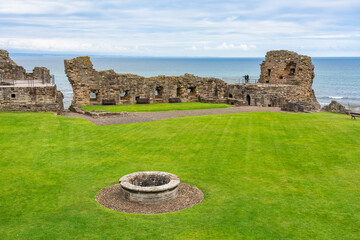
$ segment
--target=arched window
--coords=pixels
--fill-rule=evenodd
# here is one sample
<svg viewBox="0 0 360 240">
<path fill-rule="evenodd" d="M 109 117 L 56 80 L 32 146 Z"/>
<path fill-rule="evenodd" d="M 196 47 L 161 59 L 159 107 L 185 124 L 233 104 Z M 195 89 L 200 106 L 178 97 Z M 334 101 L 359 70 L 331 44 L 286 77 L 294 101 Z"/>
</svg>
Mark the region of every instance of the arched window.
<svg viewBox="0 0 360 240">
<path fill-rule="evenodd" d="M 97 98 L 97 93 L 94 92 L 90 92 L 89 96 L 90 100 L 96 100 Z"/>
<path fill-rule="evenodd" d="M 129 97 L 129 90 L 126 90 L 120 94 L 120 100 L 127 100 Z"/>
<path fill-rule="evenodd" d="M 155 98 L 162 98 L 163 92 L 163 87 L 159 86 L 160 87 L 156 87 L 155 92 Z"/>
<path fill-rule="evenodd" d="M 195 96 L 196 94 L 196 87 L 190 87 L 187 89 L 188 95 L 189 96 Z"/>
</svg>

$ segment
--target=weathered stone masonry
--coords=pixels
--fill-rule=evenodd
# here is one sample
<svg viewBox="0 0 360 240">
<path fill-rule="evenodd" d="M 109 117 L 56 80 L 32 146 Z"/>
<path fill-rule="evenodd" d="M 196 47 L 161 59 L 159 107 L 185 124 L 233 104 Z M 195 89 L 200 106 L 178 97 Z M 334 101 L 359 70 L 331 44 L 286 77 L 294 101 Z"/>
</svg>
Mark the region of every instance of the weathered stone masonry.
<svg viewBox="0 0 360 240">
<path fill-rule="evenodd" d="M 0 50 L 0 111 L 51 111 L 61 113 L 63 110 L 63 94 L 59 91 L 57 91 L 55 84 L 50 83 L 51 78 L 49 69 L 42 67 L 35 67 L 32 73 L 27 73 L 23 67 L 17 65 L 14 61 L 10 59 L 8 52 L 4 50 Z"/>
<path fill-rule="evenodd" d="M 286 108 L 287 104 L 291 102 L 296 102 L 302 105 L 305 104 L 303 111 L 311 111 L 318 110 L 320 106 L 316 100 L 312 85 L 314 74 L 314 67 L 311 62 L 311 58 L 306 56 L 298 55 L 296 52 L 283 51 L 271 51 L 267 53 L 265 60 L 261 65 L 261 75 L 258 83 L 254 84 L 228 84 L 220 79 L 198 77 L 190 74 L 186 74 L 182 76 L 161 76 L 147 78 L 132 74 L 120 74 L 116 73 L 112 70 L 98 71 L 94 69 L 89 57 L 79 57 L 69 60 L 65 60 L 65 71 L 72 86 L 74 94 L 72 102 L 72 107 L 84 105 L 100 105 L 106 102 L 112 102 L 118 104 L 128 104 L 135 103 L 137 98 L 149 98 L 150 102 L 155 103 L 169 102 L 169 98 L 179 98 L 184 102 L 192 102 L 199 101 L 203 102 L 226 103 L 237 105 L 270 106 L 282 107 Z"/>
<path fill-rule="evenodd" d="M 149 98 L 151 102 L 156 103 L 168 102 L 169 98 L 177 97 L 184 101 L 194 102 L 199 100 L 200 97 L 217 99 L 225 95 L 226 83 L 220 79 L 212 78 L 202 78 L 187 74 L 183 76 L 160 76 L 147 78 L 132 74 L 116 74 L 113 70 L 97 71 L 94 69 L 89 57 L 78 57 L 71 60 L 65 60 L 65 71 L 72 86 L 74 91 L 72 106 L 87 105 L 101 105 L 104 100 L 113 100 L 118 104 L 128 104 L 135 103 L 137 98 Z"/>
</svg>

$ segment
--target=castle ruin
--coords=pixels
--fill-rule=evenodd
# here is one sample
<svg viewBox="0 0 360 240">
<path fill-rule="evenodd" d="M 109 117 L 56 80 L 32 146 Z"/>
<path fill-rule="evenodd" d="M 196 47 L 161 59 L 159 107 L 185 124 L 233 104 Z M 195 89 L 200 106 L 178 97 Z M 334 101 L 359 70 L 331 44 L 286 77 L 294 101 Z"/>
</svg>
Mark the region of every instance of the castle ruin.
<svg viewBox="0 0 360 240">
<path fill-rule="evenodd" d="M 89 57 L 79 57 L 64 61 L 66 74 L 73 89 L 73 99 L 70 109 L 84 105 L 127 104 L 139 103 L 141 99 L 148 103 L 189 102 L 224 103 L 240 106 L 247 106 L 279 107 L 287 111 L 301 111 L 308 112 L 320 110 L 320 105 L 317 101 L 312 86 L 314 76 L 314 68 L 310 57 L 301 55 L 290 51 L 281 50 L 268 52 L 261 66 L 260 78 L 256 83 L 230 84 L 220 79 L 211 77 L 199 77 L 189 74 L 181 76 L 166 76 L 162 75 L 147 78 L 133 74 L 122 74 L 116 73 L 112 70 L 98 71 L 94 69 Z M 35 67 L 32 73 L 27 73 L 23 67 L 19 66 L 11 60 L 7 51 L 0 49 L 0 111 L 52 111 L 60 113 L 63 111 L 63 94 L 57 89 L 48 69 L 43 67 Z"/>
<path fill-rule="evenodd" d="M 312 86 L 314 76 L 314 68 L 310 57 L 301 55 L 290 51 L 269 51 L 261 65 L 261 74 L 257 83 L 229 84 L 219 78 L 205 77 L 199 77 L 189 74 L 181 76 L 159 76 L 147 78 L 132 74 L 122 74 L 116 73 L 112 70 L 98 71 L 94 69 L 89 57 L 79 57 L 69 60 L 65 60 L 65 72 L 73 89 L 73 98 L 71 107 L 77 107 L 83 105 L 126 104 L 136 103 L 138 99 L 146 99 L 151 103 L 166 103 L 175 99 L 182 102 L 193 102 L 226 103 L 241 106 L 248 105 L 252 106 L 281 107 L 285 110 L 316 111 L 321 107 L 316 98 Z"/>
<path fill-rule="evenodd" d="M 0 50 L 0 111 L 52 111 L 60 114 L 63 110 L 63 94 L 59 91 L 57 91 L 56 86 L 52 80 L 52 77 L 49 70 L 44 67 L 35 67 L 32 73 L 27 73 L 23 67 L 19 66 L 9 57 L 9 53 L 4 50 Z"/>
</svg>

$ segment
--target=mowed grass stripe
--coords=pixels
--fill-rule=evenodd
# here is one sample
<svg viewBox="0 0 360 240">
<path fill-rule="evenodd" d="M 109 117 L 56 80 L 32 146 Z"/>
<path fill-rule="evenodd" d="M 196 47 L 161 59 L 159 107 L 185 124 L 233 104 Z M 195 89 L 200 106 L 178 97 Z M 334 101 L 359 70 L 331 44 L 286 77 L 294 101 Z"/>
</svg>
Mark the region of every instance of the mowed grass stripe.
<svg viewBox="0 0 360 240">
<path fill-rule="evenodd" d="M 78 239 L 159 239 L 346 239 L 357 239 L 359 235 L 360 160 L 359 143 L 360 121 L 351 121 L 347 116 L 327 113 L 307 114 L 265 113 L 248 113 L 180 118 L 154 122 L 112 126 L 96 126 L 84 120 L 59 117 L 44 113 L 0 113 L 0 151 L 0 234 L 3 239 L 30 239 L 35 238 Z M 204 191 L 205 199 L 203 203 L 192 208 L 173 213 L 156 215 L 142 215 L 118 213 L 98 205 L 94 199 L 97 192 L 102 188 L 116 183 L 122 175 L 139 170 L 162 170 L 175 173 L 185 182 L 195 185 Z"/>
</svg>

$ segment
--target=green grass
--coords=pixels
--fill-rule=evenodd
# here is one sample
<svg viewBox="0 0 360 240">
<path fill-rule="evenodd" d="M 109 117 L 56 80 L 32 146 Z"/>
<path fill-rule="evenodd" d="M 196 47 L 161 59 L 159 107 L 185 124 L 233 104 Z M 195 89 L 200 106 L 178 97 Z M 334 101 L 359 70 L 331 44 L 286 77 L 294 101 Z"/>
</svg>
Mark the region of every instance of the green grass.
<svg viewBox="0 0 360 240">
<path fill-rule="evenodd" d="M 327 113 L 305 114 L 271 113 L 249 113 L 180 118 L 146 123 L 108 126 L 96 126 L 86 120 L 55 116 L 51 113 L 15 113 L 1 112 L 0 117 L 0 239 L 360 239 L 360 122 L 344 115 Z M 94 199 L 100 189 L 117 183 L 120 177 L 128 173 L 144 170 L 155 170 L 171 172 L 179 176 L 183 182 L 197 186 L 206 194 L 204 202 L 189 209 L 167 214 L 147 215 L 119 213 L 102 207 Z"/>
<path fill-rule="evenodd" d="M 163 111 L 186 110 L 208 109 L 223 108 L 233 107 L 227 104 L 214 104 L 210 103 L 192 102 L 184 102 L 182 103 L 164 103 L 142 104 L 119 105 L 105 106 L 101 105 L 95 106 L 82 106 L 83 109 L 87 111 L 98 110 L 106 110 L 109 112 L 124 112 L 122 111 L 131 112 L 150 112 Z"/>
</svg>

